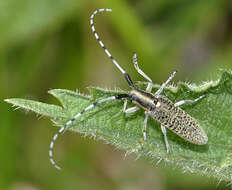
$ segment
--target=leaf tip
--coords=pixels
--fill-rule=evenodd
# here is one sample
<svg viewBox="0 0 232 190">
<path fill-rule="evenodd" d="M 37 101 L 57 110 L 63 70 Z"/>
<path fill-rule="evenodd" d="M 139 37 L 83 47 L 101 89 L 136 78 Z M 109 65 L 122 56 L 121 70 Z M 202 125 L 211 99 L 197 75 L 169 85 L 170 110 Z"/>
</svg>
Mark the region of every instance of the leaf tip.
<svg viewBox="0 0 232 190">
<path fill-rule="evenodd" d="M 14 105 L 15 104 L 15 100 L 18 98 L 10 98 L 8 100 L 8 98 L 3 100 L 6 102 Z"/>
<path fill-rule="evenodd" d="M 4 99 L 5 102 L 10 103 L 11 103 L 11 99 Z"/>
</svg>

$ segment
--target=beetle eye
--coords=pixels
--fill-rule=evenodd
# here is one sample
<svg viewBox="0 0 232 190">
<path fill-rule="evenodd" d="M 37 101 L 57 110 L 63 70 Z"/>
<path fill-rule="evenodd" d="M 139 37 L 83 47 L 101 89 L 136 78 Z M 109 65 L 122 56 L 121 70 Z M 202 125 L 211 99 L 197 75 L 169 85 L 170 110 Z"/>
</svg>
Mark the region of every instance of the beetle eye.
<svg viewBox="0 0 232 190">
<path fill-rule="evenodd" d="M 154 99 L 153 102 L 155 105 L 157 104 L 158 100 L 156 99 Z"/>
</svg>

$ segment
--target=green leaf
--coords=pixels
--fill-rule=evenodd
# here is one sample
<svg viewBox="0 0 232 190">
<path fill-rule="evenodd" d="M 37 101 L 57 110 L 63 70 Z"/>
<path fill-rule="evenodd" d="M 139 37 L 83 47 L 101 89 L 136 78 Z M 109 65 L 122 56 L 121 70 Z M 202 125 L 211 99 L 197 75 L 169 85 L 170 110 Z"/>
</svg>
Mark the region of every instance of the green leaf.
<svg viewBox="0 0 232 190">
<path fill-rule="evenodd" d="M 159 123 L 150 118 L 148 124 L 147 141 L 143 141 L 142 129 L 144 117 L 143 109 L 131 115 L 126 115 L 122 113 L 123 102 L 119 100 L 115 100 L 101 104 L 83 115 L 77 120 L 73 124 L 69 129 L 89 136 L 93 136 L 106 142 L 112 144 L 118 148 L 125 150 L 129 153 L 135 153 L 138 157 L 142 156 L 150 159 L 154 161 L 162 161 L 170 166 L 182 169 L 183 172 L 193 173 L 216 178 L 231 183 L 232 181 L 232 100 L 232 74 L 228 72 L 223 72 L 220 79 L 216 81 L 206 82 L 200 85 L 196 85 L 181 83 L 176 87 L 170 86 L 163 91 L 165 95 L 174 102 L 185 99 L 195 99 L 204 93 L 207 96 L 200 101 L 193 104 L 187 104 L 181 107 L 194 118 L 198 121 L 207 134 L 209 139 L 207 145 L 195 145 L 187 142 L 170 131 L 167 134 L 170 146 L 171 153 L 167 154 Z M 42 103 L 29 100 L 17 99 L 7 99 L 6 101 L 18 107 L 33 111 L 44 116 L 48 116 L 56 120 L 56 125 L 61 126 L 79 112 L 95 100 L 110 96 L 114 94 L 125 93 L 125 91 L 115 91 L 89 87 L 92 98 L 80 94 L 80 93 L 67 90 L 57 89 L 48 92 L 56 97 L 61 103 L 62 107 Z M 138 86 L 145 90 L 146 83 L 139 82 Z M 159 88 L 159 85 L 154 85 L 153 93 Z"/>
<path fill-rule="evenodd" d="M 27 111 L 32 111 L 43 116 L 47 116 L 55 118 L 66 118 L 66 114 L 64 112 L 61 107 L 54 105 L 44 103 L 31 100 L 27 100 L 18 98 L 14 98 L 10 99 L 6 99 L 5 101 L 12 104 L 17 107 L 25 109 Z"/>
</svg>

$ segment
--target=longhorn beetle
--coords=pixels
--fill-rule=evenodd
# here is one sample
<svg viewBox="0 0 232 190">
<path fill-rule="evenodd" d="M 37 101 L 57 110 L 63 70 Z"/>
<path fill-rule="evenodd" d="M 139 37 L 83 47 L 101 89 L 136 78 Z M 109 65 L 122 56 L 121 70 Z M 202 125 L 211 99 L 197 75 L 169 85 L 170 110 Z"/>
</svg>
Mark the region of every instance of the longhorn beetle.
<svg viewBox="0 0 232 190">
<path fill-rule="evenodd" d="M 146 133 L 148 117 L 150 116 L 161 124 L 161 130 L 163 134 L 167 152 L 168 154 L 170 150 L 168 140 L 166 134 L 166 128 L 172 131 L 182 138 L 194 144 L 202 145 L 207 143 L 208 139 L 207 135 L 204 131 L 200 126 L 197 121 L 179 107 L 180 106 L 186 103 L 193 103 L 198 101 L 206 95 L 203 95 L 196 99 L 192 100 L 182 100 L 176 103 L 172 103 L 169 99 L 161 94 L 169 82 L 175 77 L 176 71 L 172 73 L 166 82 L 162 84 L 160 88 L 153 95 L 151 92 L 153 85 L 152 80 L 140 69 L 138 65 L 136 53 L 134 53 L 133 57 L 133 61 L 135 69 L 148 81 L 148 85 L 145 91 L 137 88 L 134 84 L 129 75 L 118 63 L 112 56 L 99 37 L 95 29 L 93 19 L 96 14 L 102 12 L 111 12 L 111 9 L 101 9 L 94 11 L 90 18 L 90 23 L 92 31 L 95 37 L 100 45 L 104 50 L 107 55 L 124 76 L 131 89 L 131 91 L 127 94 L 118 94 L 113 96 L 98 100 L 87 107 L 79 113 L 77 114 L 62 127 L 60 129 L 54 136 L 50 144 L 49 153 L 50 161 L 55 168 L 61 169 L 55 162 L 53 158 L 53 153 L 54 143 L 60 134 L 62 134 L 67 128 L 69 126 L 84 113 L 89 110 L 94 108 L 97 105 L 108 101 L 115 100 L 123 100 L 124 102 L 123 111 L 126 115 L 137 111 L 142 108 L 145 112 L 145 117 L 143 125 L 143 139 L 146 140 Z M 127 100 L 129 100 L 136 105 L 135 106 L 127 109 Z"/>
</svg>

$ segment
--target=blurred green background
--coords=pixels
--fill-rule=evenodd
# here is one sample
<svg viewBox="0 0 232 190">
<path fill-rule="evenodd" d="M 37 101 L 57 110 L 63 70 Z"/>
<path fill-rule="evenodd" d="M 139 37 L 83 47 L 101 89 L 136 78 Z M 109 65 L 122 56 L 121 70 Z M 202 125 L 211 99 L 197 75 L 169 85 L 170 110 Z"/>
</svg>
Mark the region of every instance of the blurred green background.
<svg viewBox="0 0 232 190">
<path fill-rule="evenodd" d="M 137 52 L 139 62 L 144 71 L 157 83 L 164 81 L 173 70 L 179 70 L 174 82 L 183 81 L 198 83 L 203 80 L 215 79 L 220 69 L 232 69 L 232 0 L 143 0 L 19 0 L 0 0 L 0 108 L 1 112 L 0 141 L 0 189 L 20 190 L 102 189 L 120 189 L 124 190 L 153 189 L 161 190 L 168 189 L 216 189 L 216 181 L 202 177 L 195 177 L 172 170 L 166 169 L 161 164 L 158 168 L 142 159 L 135 162 L 135 156 L 131 155 L 124 159 L 124 151 L 115 150 L 112 146 L 68 132 L 56 143 L 55 154 L 56 159 L 64 169 L 61 173 L 49 164 L 48 149 L 52 137 L 57 130 L 48 119 L 39 119 L 33 114 L 25 114 L 25 111 L 16 111 L 2 99 L 14 97 L 27 98 L 50 103 L 59 104 L 54 98 L 47 94 L 48 89 L 61 88 L 73 90 L 77 89 L 84 93 L 88 93 L 87 86 L 97 86 L 105 88 L 113 88 L 129 89 L 121 74 L 110 61 L 102 50 L 91 32 L 89 21 L 90 16 L 95 9 L 102 8 L 112 8 L 114 12 L 97 15 L 95 19 L 96 30 L 118 62 L 129 72 L 134 80 L 144 80 L 136 73 L 132 63 L 133 52 Z M 224 189 L 226 186 L 220 185 L 218 189 Z"/>
</svg>

